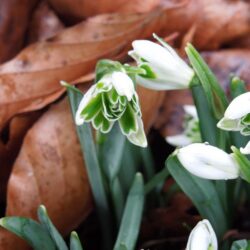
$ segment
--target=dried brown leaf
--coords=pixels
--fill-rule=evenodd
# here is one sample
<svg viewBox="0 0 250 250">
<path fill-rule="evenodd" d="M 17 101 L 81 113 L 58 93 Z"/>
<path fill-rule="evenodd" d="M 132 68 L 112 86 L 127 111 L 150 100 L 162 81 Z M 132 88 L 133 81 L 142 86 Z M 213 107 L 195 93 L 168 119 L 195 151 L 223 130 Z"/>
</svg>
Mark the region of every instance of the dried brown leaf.
<svg viewBox="0 0 250 250">
<path fill-rule="evenodd" d="M 31 43 L 38 41 L 43 41 L 56 35 L 59 31 L 63 30 L 64 26 L 60 20 L 53 11 L 48 5 L 49 4 L 45 1 L 41 1 L 34 11 L 32 15 L 31 20 L 29 24 L 28 37 L 28 42 Z"/>
<path fill-rule="evenodd" d="M 28 26 L 28 22 L 31 15 L 32 10 L 36 4 L 37 0 L 21 0 L 23 1 L 15 0 L 1 0 L 0 7 L 0 63 L 10 59 L 12 57 L 18 52 L 19 52 L 23 44 L 25 37 L 24 37 Z"/>
<path fill-rule="evenodd" d="M 86 174 L 80 148 L 69 108 L 67 100 L 61 102 L 52 106 L 35 124 L 26 135 L 19 155 L 15 162 L 8 184 L 7 203 L 6 215 L 10 216 L 15 215 L 36 218 L 36 212 L 39 205 L 44 204 L 47 208 L 51 218 L 59 230 L 65 235 L 78 226 L 88 214 L 92 208 L 92 198 L 90 188 Z"/>
</svg>

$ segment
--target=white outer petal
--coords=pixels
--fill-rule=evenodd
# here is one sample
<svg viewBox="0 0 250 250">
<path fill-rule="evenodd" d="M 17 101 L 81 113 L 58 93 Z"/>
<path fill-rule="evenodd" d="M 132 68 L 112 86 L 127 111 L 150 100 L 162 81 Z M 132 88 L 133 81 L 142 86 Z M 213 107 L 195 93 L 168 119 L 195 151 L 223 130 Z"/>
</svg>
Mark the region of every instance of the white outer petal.
<svg viewBox="0 0 250 250">
<path fill-rule="evenodd" d="M 177 147 L 181 147 L 186 146 L 192 143 L 191 139 L 184 134 L 180 134 L 172 136 L 168 136 L 167 135 L 166 140 L 169 144 Z"/>
<path fill-rule="evenodd" d="M 96 86 L 96 83 L 95 85 L 92 85 L 89 90 L 85 93 L 80 103 L 79 104 L 75 117 L 75 121 L 76 125 L 82 125 L 84 122 L 84 120 L 82 116 L 81 115 L 82 110 L 84 109 L 93 96 Z"/>
<path fill-rule="evenodd" d="M 244 154 L 250 154 L 250 140 L 244 148 L 240 148 L 241 153 Z"/>
<path fill-rule="evenodd" d="M 217 250 L 218 249 L 218 245 L 216 236 L 214 231 L 209 221 L 207 220 L 202 220 L 196 225 L 190 234 L 188 241 L 186 250 L 208 250 L 208 248 L 210 245 L 211 244 L 213 248 L 213 250 Z"/>
<path fill-rule="evenodd" d="M 132 133 L 129 135 L 127 135 L 128 140 L 132 143 L 138 146 L 143 147 L 147 147 L 148 143 L 147 144 L 147 139 L 144 131 L 144 127 L 142 119 L 139 117 L 137 117 L 137 120 L 138 128 L 137 132 L 133 133 Z"/>
<path fill-rule="evenodd" d="M 198 119 L 198 116 L 196 108 L 194 105 L 185 105 L 183 106 L 185 113 L 189 115 L 195 119 Z"/>
<path fill-rule="evenodd" d="M 134 51 L 129 53 L 135 58 L 142 58 L 148 61 L 149 65 L 156 74 L 159 79 L 164 80 L 167 84 L 177 82 L 177 85 L 182 85 L 181 89 L 182 88 L 187 88 L 192 78 L 193 78 L 194 72 L 178 55 L 170 46 L 166 47 L 163 47 L 157 44 L 147 40 L 135 40 L 132 44 Z M 168 88 L 165 89 L 176 89 L 180 87 Z"/>
<path fill-rule="evenodd" d="M 247 92 L 235 98 L 229 105 L 225 112 L 224 116 L 229 119 L 238 119 L 250 113 L 250 92 Z"/>
<path fill-rule="evenodd" d="M 135 90 L 133 82 L 129 76 L 125 73 L 121 72 L 114 72 L 112 75 L 112 83 L 118 94 L 122 96 L 126 96 L 129 102 L 130 100 L 131 102 L 132 97 L 135 92 Z"/>
<path fill-rule="evenodd" d="M 233 159 L 231 155 L 228 154 L 222 150 L 213 146 L 201 143 L 194 143 L 189 145 L 178 150 L 177 156 L 182 165 L 192 174 L 202 178 L 215 180 L 228 179 L 236 179 L 239 175 L 239 170 L 238 166 Z"/>
</svg>

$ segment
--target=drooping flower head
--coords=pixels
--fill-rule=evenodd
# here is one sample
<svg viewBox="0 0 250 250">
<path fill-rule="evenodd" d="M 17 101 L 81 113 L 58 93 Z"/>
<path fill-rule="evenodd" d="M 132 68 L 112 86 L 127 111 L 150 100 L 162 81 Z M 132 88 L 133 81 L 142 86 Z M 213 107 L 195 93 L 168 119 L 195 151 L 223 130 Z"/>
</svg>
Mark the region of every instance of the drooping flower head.
<svg viewBox="0 0 250 250">
<path fill-rule="evenodd" d="M 247 92 L 235 98 L 229 105 L 225 112 L 224 116 L 219 122 L 217 125 L 220 128 L 224 130 L 239 131 L 240 131 L 241 134 L 246 136 L 250 135 L 250 92 Z"/>
<path fill-rule="evenodd" d="M 109 61 L 106 62 L 111 64 L 111 70 L 106 70 L 107 66 L 96 84 L 92 85 L 90 89 L 85 94 L 78 107 L 75 118 L 76 125 L 81 125 L 85 122 L 91 122 L 94 128 L 104 133 L 108 133 L 116 121 L 119 123 L 122 133 L 134 144 L 143 147 L 147 147 L 147 142 L 143 126 L 142 117 L 138 96 L 135 90 L 134 84 L 132 80 L 121 65 L 117 68 Z"/>
<path fill-rule="evenodd" d="M 137 76 L 137 82 L 143 86 L 152 89 L 158 90 L 162 90 L 181 89 L 188 88 L 194 76 L 194 72 L 178 55 L 170 46 L 157 36 L 154 33 L 154 37 L 158 40 L 161 45 L 147 40 L 135 40 L 132 44 L 133 50 L 129 52 L 129 55 L 136 60 L 138 66 L 144 69 L 145 73 Z"/>
<path fill-rule="evenodd" d="M 187 245 L 186 250 L 218 250 L 218 244 L 216 236 L 214 231 L 209 221 L 205 219 L 201 221 L 194 227 L 189 236 Z"/>
<path fill-rule="evenodd" d="M 210 145 L 206 143 L 194 143 L 177 150 L 177 157 L 182 165 L 192 174 L 197 176 L 201 178 L 215 180 L 221 180 L 234 179 L 239 177 L 240 172 L 239 167 L 231 155 L 216 147 Z"/>
</svg>

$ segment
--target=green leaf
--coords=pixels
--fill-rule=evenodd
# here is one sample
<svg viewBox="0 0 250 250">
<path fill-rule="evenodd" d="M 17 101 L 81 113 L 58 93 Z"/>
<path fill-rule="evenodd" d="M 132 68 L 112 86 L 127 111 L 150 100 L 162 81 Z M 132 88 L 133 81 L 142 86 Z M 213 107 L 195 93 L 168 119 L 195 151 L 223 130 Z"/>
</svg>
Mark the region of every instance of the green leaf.
<svg viewBox="0 0 250 250">
<path fill-rule="evenodd" d="M 108 196 L 105 188 L 107 184 L 106 184 L 102 174 L 97 156 L 95 145 L 91 129 L 88 123 L 81 126 L 76 126 L 76 128 L 82 151 L 85 161 L 89 180 L 97 210 L 98 215 L 100 222 L 103 234 L 104 246 L 107 250 L 111 249 L 112 241 L 113 227 L 113 223 L 110 211 L 111 211 L 108 200 Z M 67 87 L 68 95 L 72 111 L 73 117 L 75 117 L 76 111 L 81 99 L 82 99 L 82 95 L 76 90 Z"/>
<path fill-rule="evenodd" d="M 123 156 L 121 162 L 121 168 L 119 172 L 119 178 L 125 194 L 127 194 L 132 184 L 135 174 L 138 170 L 140 165 L 141 165 L 141 159 L 140 148 L 132 144 L 128 141 L 126 139 L 125 144 L 125 146 L 123 152 Z"/>
<path fill-rule="evenodd" d="M 141 174 L 137 173 L 127 198 L 126 204 L 121 224 L 116 242 L 113 250 L 121 250 L 125 249 L 130 250 L 134 250 L 139 232 L 142 217 L 144 201 L 144 191 L 143 178 Z"/>
<path fill-rule="evenodd" d="M 41 205 L 40 205 L 38 209 L 38 217 L 41 223 L 48 232 L 56 245 L 58 250 L 68 250 L 68 248 L 62 237 L 53 224 L 50 219 L 47 213 L 45 206 Z"/>
<path fill-rule="evenodd" d="M 104 171 L 111 182 L 115 177 L 116 177 L 120 169 L 122 156 L 125 143 L 125 136 L 120 132 L 119 125 L 115 124 L 109 134 L 106 135 L 105 143 L 99 144 L 98 151 L 100 162 Z"/>
<path fill-rule="evenodd" d="M 193 97 L 197 111 L 199 119 L 199 123 L 201 136 L 203 142 L 207 142 L 212 145 L 220 147 L 220 148 L 225 150 L 227 146 L 227 142 L 228 136 L 227 132 L 221 130 L 217 128 L 217 124 L 218 120 L 216 120 L 212 113 L 205 95 L 204 89 L 199 85 L 193 85 L 191 88 Z"/>
<path fill-rule="evenodd" d="M 80 240 L 76 232 L 73 231 L 70 236 L 70 250 L 83 250 Z"/>
<path fill-rule="evenodd" d="M 50 236 L 48 232 L 39 224 L 35 221 L 31 219 L 20 217 L 5 217 L 0 220 L 0 225 L 9 231 L 15 234 L 26 241 L 34 250 L 56 250 L 56 246 Z"/>
<path fill-rule="evenodd" d="M 243 240 L 234 241 L 232 245 L 230 250 L 250 250 L 250 241 L 248 240 L 243 239 Z"/>
<path fill-rule="evenodd" d="M 240 174 L 242 178 L 246 180 L 246 181 L 250 183 L 250 162 L 247 157 L 240 152 L 240 150 L 233 146 L 231 148 L 233 152 L 233 157 L 237 163 L 240 169 Z"/>
<path fill-rule="evenodd" d="M 217 235 L 220 240 L 228 228 L 228 224 L 227 217 L 220 199 L 217 193 L 215 186 L 213 182 L 209 180 L 202 179 L 190 174 L 181 164 L 178 159 L 176 155 L 170 155 L 166 161 L 166 165 L 169 171 L 178 184 L 186 195 L 190 198 L 197 209 L 203 218 L 207 218 L 211 223 L 217 234 Z"/>
<path fill-rule="evenodd" d="M 118 177 L 115 177 L 110 183 L 110 187 L 111 197 L 113 204 L 115 214 L 116 218 L 117 225 L 120 225 L 121 219 L 123 214 L 125 202 L 125 198 L 124 195 L 120 181 Z"/>
<path fill-rule="evenodd" d="M 206 97 L 212 109 L 214 115 L 216 119 L 221 119 L 219 118 L 223 117 L 225 111 L 228 105 L 228 101 L 226 95 L 224 91 L 221 87 L 216 77 L 195 48 L 190 44 L 188 44 L 186 48 L 186 52 L 193 68 L 201 83 L 206 95 Z"/>
</svg>

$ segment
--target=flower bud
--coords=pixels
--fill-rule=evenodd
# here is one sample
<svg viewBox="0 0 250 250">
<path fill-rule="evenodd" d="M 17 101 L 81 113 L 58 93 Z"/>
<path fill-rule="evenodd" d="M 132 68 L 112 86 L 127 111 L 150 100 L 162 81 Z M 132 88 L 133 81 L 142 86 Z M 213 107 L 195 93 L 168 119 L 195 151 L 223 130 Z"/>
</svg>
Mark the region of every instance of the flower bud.
<svg viewBox="0 0 250 250">
<path fill-rule="evenodd" d="M 218 249 L 218 245 L 216 236 L 214 231 L 209 221 L 205 219 L 204 219 L 197 224 L 191 232 L 189 236 L 187 245 L 186 250 L 216 250 Z"/>
<path fill-rule="evenodd" d="M 235 178 L 239 177 L 239 168 L 237 164 L 231 155 L 216 147 L 209 145 L 205 143 L 194 143 L 182 148 L 177 150 L 177 156 L 180 162 L 183 166 L 185 168 L 192 174 L 204 179 L 219 180 L 235 179 Z"/>
</svg>

